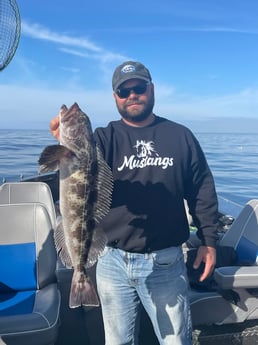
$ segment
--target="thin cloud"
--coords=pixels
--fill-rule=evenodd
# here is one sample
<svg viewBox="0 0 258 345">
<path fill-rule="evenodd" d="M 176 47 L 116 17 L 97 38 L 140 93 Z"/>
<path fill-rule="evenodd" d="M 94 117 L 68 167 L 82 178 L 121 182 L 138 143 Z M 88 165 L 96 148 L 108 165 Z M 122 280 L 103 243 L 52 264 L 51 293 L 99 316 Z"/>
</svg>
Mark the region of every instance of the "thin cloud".
<svg viewBox="0 0 258 345">
<path fill-rule="evenodd" d="M 252 29 L 244 29 L 235 27 L 217 26 L 205 26 L 201 27 L 191 26 L 168 26 L 170 25 L 162 26 L 157 26 L 153 26 L 123 27 L 116 27 L 108 28 L 106 27 L 95 31 L 108 33 L 106 32 L 132 33 L 145 34 L 149 33 L 170 32 L 194 32 L 226 33 L 239 34 L 254 35 L 258 35 L 258 30 Z"/>
<path fill-rule="evenodd" d="M 102 54 L 90 54 L 86 52 L 83 52 L 81 51 L 63 47 L 61 48 L 59 48 L 59 50 L 65 53 L 83 58 L 90 58 L 101 61 L 104 63 L 107 63 L 115 61 L 130 60 L 130 58 L 126 56 L 119 54 L 114 53 L 107 51 L 103 51 Z"/>
<path fill-rule="evenodd" d="M 31 24 L 23 20 L 22 25 L 22 33 L 26 36 L 39 40 L 43 40 L 54 43 L 62 44 L 65 47 L 57 48 L 61 51 L 68 54 L 78 56 L 84 58 L 91 58 L 102 62 L 103 63 L 109 63 L 126 60 L 130 58 L 126 56 L 119 53 L 115 53 L 107 50 L 99 46 L 93 42 L 85 38 L 81 37 L 75 37 L 53 31 L 39 24 L 35 23 Z M 72 49 L 69 47 L 75 47 L 78 49 Z"/>
<path fill-rule="evenodd" d="M 59 48 L 58 50 L 70 55 L 72 55 L 84 58 L 90 58 L 92 55 L 88 53 L 82 52 L 77 50 L 61 47 L 63 48 Z"/>
<path fill-rule="evenodd" d="M 74 73 L 79 73 L 80 71 L 80 69 L 78 68 L 65 67 L 61 67 L 62 70 Z"/>
<path fill-rule="evenodd" d="M 227 27 L 205 27 L 201 28 L 185 28 L 181 31 L 190 31 L 195 32 L 193 31 L 202 32 L 220 32 L 225 33 L 248 34 L 257 35 L 258 33 L 258 31 L 256 30 L 246 29 Z"/>
<path fill-rule="evenodd" d="M 21 26 L 22 28 L 22 33 L 25 35 L 35 39 L 44 40 L 51 42 L 58 43 L 65 45 L 74 46 L 87 49 L 93 52 L 101 52 L 103 49 L 92 42 L 84 38 L 79 38 L 70 36 L 52 31 L 46 28 L 39 24 L 33 23 L 35 24 L 30 24 L 25 21 L 23 21 Z"/>
</svg>

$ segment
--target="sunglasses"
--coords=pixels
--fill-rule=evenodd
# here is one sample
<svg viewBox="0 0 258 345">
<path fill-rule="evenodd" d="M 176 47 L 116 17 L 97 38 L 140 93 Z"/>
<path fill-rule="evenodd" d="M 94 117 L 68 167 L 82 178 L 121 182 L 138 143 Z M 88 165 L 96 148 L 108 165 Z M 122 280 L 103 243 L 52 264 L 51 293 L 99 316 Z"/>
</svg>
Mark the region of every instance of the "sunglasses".
<svg viewBox="0 0 258 345">
<path fill-rule="evenodd" d="M 128 97 L 131 94 L 132 90 L 135 94 L 140 95 L 145 93 L 147 89 L 147 86 L 151 83 L 143 83 L 145 84 L 140 84 L 129 88 L 125 88 L 117 89 L 115 92 L 120 99 L 124 99 Z"/>
</svg>

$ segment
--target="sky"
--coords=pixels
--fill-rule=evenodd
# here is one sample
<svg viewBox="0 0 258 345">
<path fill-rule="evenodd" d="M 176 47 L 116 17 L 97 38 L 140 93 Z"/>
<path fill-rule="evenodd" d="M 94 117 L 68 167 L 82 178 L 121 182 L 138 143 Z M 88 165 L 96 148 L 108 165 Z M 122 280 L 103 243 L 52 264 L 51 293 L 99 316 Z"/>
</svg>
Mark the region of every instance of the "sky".
<svg viewBox="0 0 258 345">
<path fill-rule="evenodd" d="M 0 74 L 0 129 L 11 128 L 48 129 L 50 120 L 58 113 L 62 104 L 69 106 L 76 102 L 90 118 L 93 126 L 104 126 L 110 121 L 120 119 L 115 105 L 111 84 L 112 74 L 117 65 L 127 60 L 141 61 L 150 70 L 155 88 L 155 114 L 166 117 L 189 127 L 194 131 L 205 132 L 221 131 L 226 132 L 258 132 L 258 0 L 146 0 L 126 2 L 115 0 L 75 0 L 71 1 L 37 0 L 17 0 L 21 18 L 21 37 L 16 53 L 10 63 Z"/>
</svg>

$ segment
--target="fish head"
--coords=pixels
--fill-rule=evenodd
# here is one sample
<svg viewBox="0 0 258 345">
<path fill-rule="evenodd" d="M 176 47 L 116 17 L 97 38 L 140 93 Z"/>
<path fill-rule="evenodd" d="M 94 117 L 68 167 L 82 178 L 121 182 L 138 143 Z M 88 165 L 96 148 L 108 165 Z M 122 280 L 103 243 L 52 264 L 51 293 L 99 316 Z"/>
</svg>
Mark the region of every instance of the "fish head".
<svg viewBox="0 0 258 345">
<path fill-rule="evenodd" d="M 89 141 L 93 140 L 93 134 L 90 121 L 88 117 L 79 107 L 77 103 L 75 103 L 68 109 L 64 104 L 62 107 L 59 115 L 60 119 L 60 143 L 75 153 L 83 150 Z"/>
</svg>

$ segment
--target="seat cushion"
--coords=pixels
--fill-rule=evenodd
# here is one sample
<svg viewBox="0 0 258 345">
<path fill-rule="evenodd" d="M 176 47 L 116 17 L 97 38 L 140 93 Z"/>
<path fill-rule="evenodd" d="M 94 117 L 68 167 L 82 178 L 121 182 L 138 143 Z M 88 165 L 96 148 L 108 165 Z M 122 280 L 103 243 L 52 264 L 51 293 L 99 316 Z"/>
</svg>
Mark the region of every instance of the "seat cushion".
<svg viewBox="0 0 258 345">
<path fill-rule="evenodd" d="M 253 242 L 244 236 L 242 236 L 239 241 L 237 246 L 238 264 L 241 265 L 252 265 L 257 264 L 258 247 L 256 243 Z"/>
<path fill-rule="evenodd" d="M 0 317 L 5 316 L 11 316 L 15 315 L 32 313 L 33 311 L 35 300 L 35 295 L 36 295 L 35 291 L 11 291 L 9 292 L 1 293 L 0 296 Z M 0 323 L 1 325 L 1 320 Z"/>
<path fill-rule="evenodd" d="M 7 292 L 11 289 L 12 290 L 34 290 L 37 288 L 36 271 L 36 253 L 35 242 L 31 243 L 7 244 L 0 244 L 0 273 L 1 271 L 0 280 L 0 293 Z"/>
<path fill-rule="evenodd" d="M 37 336 L 37 345 L 48 344 L 54 343 L 53 339 L 57 337 L 59 322 L 60 300 L 60 294 L 57 287 L 57 284 L 51 284 L 36 292 L 34 307 L 31 313 L 20 314 L 9 316 L 8 315 L 0 317 L 0 337 L 8 344 L 17 344 L 22 345 L 35 344 L 35 336 Z"/>
<path fill-rule="evenodd" d="M 24 204 L 0 204 L 0 217 L 1 221 L 0 232 L 0 255 L 1 259 L 0 266 L 0 282 L 13 290 L 26 290 L 39 289 L 50 282 L 55 282 L 55 276 L 56 260 L 57 256 L 53 236 L 53 227 L 51 223 L 49 215 L 44 205 L 37 203 L 26 203 Z"/>
</svg>

